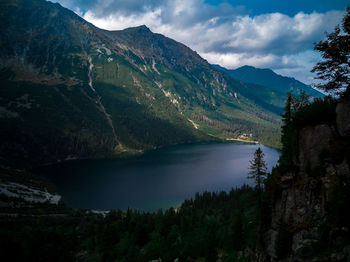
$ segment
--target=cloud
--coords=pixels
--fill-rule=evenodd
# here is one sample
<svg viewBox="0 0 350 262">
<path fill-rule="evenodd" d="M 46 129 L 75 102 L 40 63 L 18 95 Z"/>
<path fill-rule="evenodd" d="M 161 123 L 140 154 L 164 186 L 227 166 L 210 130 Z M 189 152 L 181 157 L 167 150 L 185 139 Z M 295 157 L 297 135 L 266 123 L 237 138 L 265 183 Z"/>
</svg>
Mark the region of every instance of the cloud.
<svg viewBox="0 0 350 262">
<path fill-rule="evenodd" d="M 284 73 L 294 74 L 295 78 L 309 79 L 310 63 L 310 57 L 318 57 L 312 50 L 314 43 L 323 39 L 325 31 L 331 32 L 340 21 L 344 13 L 340 11 L 329 11 L 325 13 L 308 13 L 300 12 L 293 16 L 289 16 L 281 13 L 272 13 L 255 16 L 250 16 L 247 10 L 242 6 L 234 6 L 226 2 L 214 6 L 206 3 L 202 0 L 97 0 L 76 0 L 62 0 L 58 2 L 71 8 L 90 22 L 101 28 L 112 30 L 118 30 L 134 26 L 145 24 L 154 32 L 163 34 L 185 44 L 196 51 L 211 63 L 217 63 L 230 68 L 234 68 L 246 64 L 258 67 L 268 67 Z"/>
<path fill-rule="evenodd" d="M 208 53 L 202 54 L 209 62 L 215 64 L 219 64 L 227 68 L 236 68 L 245 65 L 252 65 L 259 68 L 269 68 L 273 70 L 277 73 L 282 75 L 296 78 L 304 83 L 311 84 L 315 82 L 313 78 L 314 74 L 309 71 L 320 59 L 320 55 L 312 50 L 307 50 L 294 54 L 287 54 L 280 56 L 272 54 L 265 54 L 263 55 L 247 53 L 227 53 L 223 54 L 219 53 Z"/>
<path fill-rule="evenodd" d="M 208 62 L 213 63 L 217 63 L 227 68 L 236 68 L 245 65 L 253 65 L 260 68 L 264 67 L 265 68 L 271 68 L 276 66 L 278 67 L 283 64 L 282 57 L 277 56 L 272 54 L 261 55 L 246 53 L 217 53 L 212 52 L 208 53 L 203 53 L 202 55 L 207 58 Z M 283 66 L 286 67 L 286 65 Z"/>
<path fill-rule="evenodd" d="M 144 24 L 152 28 L 160 28 L 163 26 L 158 19 L 159 15 L 160 15 L 161 9 L 157 9 L 139 14 L 135 14 L 127 16 L 117 15 L 111 14 L 105 17 L 99 17 L 92 11 L 87 11 L 83 16 L 84 19 L 88 21 L 101 28 L 111 30 L 117 30 L 124 29 L 128 27 L 133 27 L 138 26 Z"/>
<path fill-rule="evenodd" d="M 311 48 L 314 41 L 322 39 L 325 30 L 332 30 L 339 21 L 342 16 L 342 12 L 332 11 L 324 14 L 313 13 L 307 14 L 301 12 L 292 17 L 278 13 L 267 14 L 254 17 L 245 16 L 239 17 L 233 22 L 230 31 L 230 35 L 227 39 L 227 43 L 223 47 L 239 52 L 250 51 L 262 53 L 271 53 L 279 55 L 297 52 L 306 48 Z"/>
</svg>

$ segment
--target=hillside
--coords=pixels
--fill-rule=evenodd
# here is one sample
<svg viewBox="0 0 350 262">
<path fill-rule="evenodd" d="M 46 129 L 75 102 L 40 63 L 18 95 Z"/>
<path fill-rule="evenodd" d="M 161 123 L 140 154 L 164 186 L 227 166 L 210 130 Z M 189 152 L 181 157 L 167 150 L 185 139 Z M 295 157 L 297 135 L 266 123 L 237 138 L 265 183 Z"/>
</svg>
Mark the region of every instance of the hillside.
<svg viewBox="0 0 350 262">
<path fill-rule="evenodd" d="M 282 76 L 276 73 L 270 69 L 264 69 L 256 68 L 252 66 L 243 66 L 233 70 L 228 69 L 215 65 L 216 67 L 225 72 L 234 78 L 245 82 L 267 87 L 275 91 L 285 94 L 292 90 L 297 94 L 300 90 L 305 91 L 309 95 L 313 97 L 325 97 L 322 93 L 314 89 L 309 85 L 307 85 L 291 77 Z"/>
<path fill-rule="evenodd" d="M 116 31 L 108 31 L 97 28 L 66 8 L 43 0 L 24 0 L 8 1 L 0 0 L 1 33 L 0 46 L 0 123 L 2 127 L 0 134 L 0 163 L 5 166 L 32 166 L 68 159 L 99 157 L 108 157 L 123 154 L 134 154 L 146 150 L 168 145 L 239 137 L 242 133 L 252 133 L 253 139 L 278 148 L 279 142 L 280 109 L 272 92 L 266 93 L 263 97 L 258 95 L 258 88 L 250 88 L 214 67 L 186 46 L 162 35 L 153 33 L 145 26 Z"/>
</svg>

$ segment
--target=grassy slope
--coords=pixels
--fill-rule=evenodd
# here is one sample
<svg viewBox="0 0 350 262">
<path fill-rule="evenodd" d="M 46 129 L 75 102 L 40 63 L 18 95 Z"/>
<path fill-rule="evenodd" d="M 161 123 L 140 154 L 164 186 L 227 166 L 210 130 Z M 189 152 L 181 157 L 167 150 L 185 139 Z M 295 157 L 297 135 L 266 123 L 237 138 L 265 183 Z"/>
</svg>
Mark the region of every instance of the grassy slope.
<svg viewBox="0 0 350 262">
<path fill-rule="evenodd" d="M 258 89 L 251 85 L 246 86 L 215 69 L 186 46 L 160 35 L 154 34 L 146 28 L 139 28 L 122 31 L 116 34 L 96 28 L 70 11 L 55 4 L 39 0 L 32 3 L 19 1 L 13 3 L 1 2 L 3 8 L 0 12 L 3 24 L 0 28 L 2 34 L 8 36 L 1 39 L 0 66 L 1 70 L 0 121 L 3 128 L 0 130 L 1 148 L 0 158 L 3 165 L 28 166 L 46 163 L 73 157 L 100 157 L 111 156 L 126 151 L 132 152 L 174 144 L 238 137 L 241 133 L 253 133 L 254 138 L 265 144 L 278 147 L 279 141 L 271 139 L 271 134 L 278 137 L 279 127 L 278 105 L 280 101 L 276 94 Z M 92 57 L 93 69 L 90 73 L 96 93 L 89 86 L 89 64 L 88 57 Z"/>
</svg>

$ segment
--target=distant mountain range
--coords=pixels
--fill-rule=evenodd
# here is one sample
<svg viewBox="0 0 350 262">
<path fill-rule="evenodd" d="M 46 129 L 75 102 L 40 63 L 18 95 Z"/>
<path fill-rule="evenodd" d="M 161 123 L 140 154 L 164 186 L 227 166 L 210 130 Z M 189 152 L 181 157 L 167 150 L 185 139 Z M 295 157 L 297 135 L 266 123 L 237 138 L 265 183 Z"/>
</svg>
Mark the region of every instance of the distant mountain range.
<svg viewBox="0 0 350 262">
<path fill-rule="evenodd" d="M 133 154 L 145 150 L 176 144 L 236 138 L 245 133 L 252 134 L 253 139 L 272 146 L 279 147 L 280 115 L 285 99 L 285 89 L 279 90 L 277 86 L 260 86 L 253 83 L 245 83 L 230 76 L 232 70 L 223 70 L 211 65 L 188 47 L 162 35 L 153 33 L 145 26 L 116 31 L 102 30 L 89 23 L 71 11 L 59 5 L 41 0 L 0 0 L 0 83 L 0 164 L 6 166 L 34 166 L 66 159 L 108 157 L 123 154 Z"/>
<path fill-rule="evenodd" d="M 227 69 L 218 65 L 213 65 L 215 66 L 224 72 L 225 72 L 234 78 L 246 82 L 264 86 L 279 92 L 286 93 L 293 89 L 295 94 L 302 90 L 308 94 L 314 97 L 323 97 L 324 95 L 310 86 L 303 83 L 295 79 L 296 78 L 282 76 L 276 73 L 270 69 L 262 69 L 251 66 L 246 65 L 233 70 Z"/>
</svg>

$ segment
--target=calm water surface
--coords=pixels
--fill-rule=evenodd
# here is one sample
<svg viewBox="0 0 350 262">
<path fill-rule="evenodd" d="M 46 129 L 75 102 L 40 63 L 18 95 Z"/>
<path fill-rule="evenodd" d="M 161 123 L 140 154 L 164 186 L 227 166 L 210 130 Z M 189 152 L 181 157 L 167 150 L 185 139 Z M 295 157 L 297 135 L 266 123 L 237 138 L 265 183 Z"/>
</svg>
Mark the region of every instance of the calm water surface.
<svg viewBox="0 0 350 262">
<path fill-rule="evenodd" d="M 160 208 L 166 208 L 179 205 L 184 199 L 193 197 L 196 192 L 229 190 L 233 187 L 238 187 L 245 183 L 249 185 L 252 181 L 246 179 L 250 160 L 258 146 L 244 144 L 207 144 L 205 145 L 183 145 L 154 151 L 136 158 L 121 160 L 116 159 L 110 160 L 94 160 L 72 161 L 39 169 L 39 173 L 44 174 L 56 185 L 58 193 L 62 195 L 64 201 L 68 206 L 78 208 L 86 208 L 103 210 L 112 209 L 125 209 L 129 208 L 147 211 L 154 211 Z M 259 145 L 265 154 L 265 159 L 269 169 L 276 165 L 279 155 L 278 151 Z"/>
</svg>

